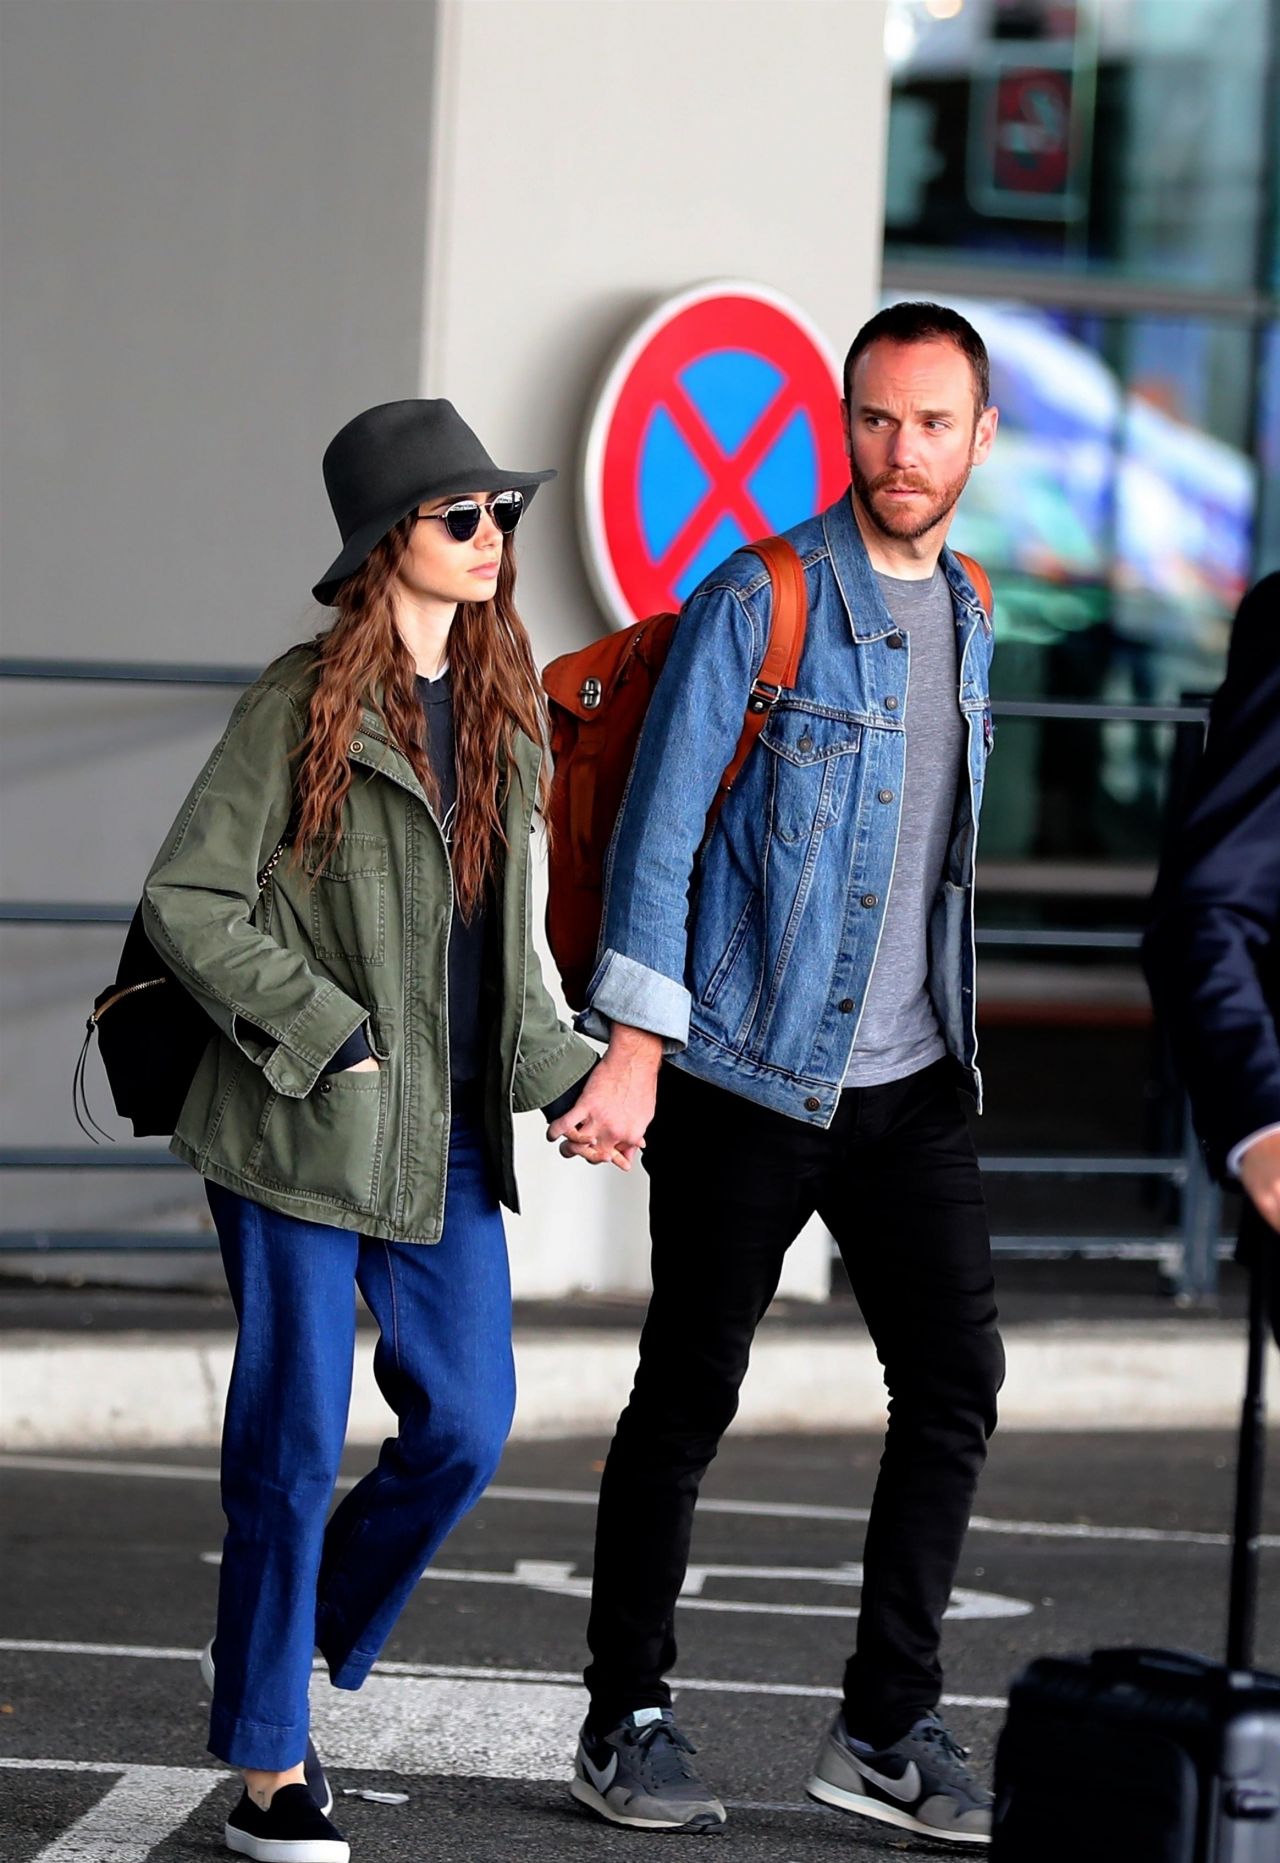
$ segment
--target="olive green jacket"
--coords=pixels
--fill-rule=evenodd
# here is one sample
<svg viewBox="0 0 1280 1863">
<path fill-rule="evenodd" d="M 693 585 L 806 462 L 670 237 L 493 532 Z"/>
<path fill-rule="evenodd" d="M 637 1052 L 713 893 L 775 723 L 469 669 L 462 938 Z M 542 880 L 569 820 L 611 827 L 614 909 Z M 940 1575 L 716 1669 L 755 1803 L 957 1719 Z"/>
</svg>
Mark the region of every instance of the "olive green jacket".
<svg viewBox="0 0 1280 1863">
<path fill-rule="evenodd" d="M 444 1225 L 450 1117 L 447 955 L 454 891 L 446 844 L 415 773 L 368 709 L 348 752 L 355 768 L 338 849 L 318 879 L 285 852 L 259 890 L 258 878 L 286 832 L 292 801 L 290 755 L 302 739 L 314 676 L 314 649 L 302 646 L 279 658 L 244 695 L 171 830 L 145 884 L 144 917 L 148 937 L 217 1025 L 179 1117 L 171 1149 L 206 1177 L 283 1213 L 392 1240 L 436 1242 Z M 531 938 L 530 840 L 541 750 L 520 734 L 504 781 L 503 814 L 508 843 L 494 911 L 500 950 L 499 1005 L 492 1019 L 484 1096 L 485 1131 L 502 1202 L 517 1211 L 512 1114 L 550 1104 L 590 1070 L 596 1052 L 558 1021 Z M 357 1028 L 363 1028 L 380 1069 L 322 1075 L 326 1063 Z"/>
</svg>

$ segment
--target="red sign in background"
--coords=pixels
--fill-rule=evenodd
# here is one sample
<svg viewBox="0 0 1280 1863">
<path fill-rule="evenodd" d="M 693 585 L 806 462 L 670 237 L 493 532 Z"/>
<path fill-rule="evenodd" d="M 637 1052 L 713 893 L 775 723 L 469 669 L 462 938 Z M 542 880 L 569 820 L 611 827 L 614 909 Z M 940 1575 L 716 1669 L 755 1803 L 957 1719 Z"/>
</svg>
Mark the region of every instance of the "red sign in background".
<svg viewBox="0 0 1280 1863">
<path fill-rule="evenodd" d="M 595 579 L 617 625 L 678 605 L 703 576 L 744 543 L 789 527 L 836 499 L 849 481 L 839 416 L 839 384 L 833 360 L 803 314 L 773 293 L 752 286 L 711 286 L 678 297 L 645 320 L 616 360 L 596 405 L 587 451 L 584 509 L 587 551 Z"/>
</svg>

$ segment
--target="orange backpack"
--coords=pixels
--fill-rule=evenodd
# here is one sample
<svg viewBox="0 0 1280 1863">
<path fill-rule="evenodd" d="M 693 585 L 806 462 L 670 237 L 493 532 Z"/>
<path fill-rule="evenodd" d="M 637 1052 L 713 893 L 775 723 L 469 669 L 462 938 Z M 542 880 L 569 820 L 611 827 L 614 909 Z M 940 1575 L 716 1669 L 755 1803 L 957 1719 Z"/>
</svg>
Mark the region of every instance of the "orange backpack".
<svg viewBox="0 0 1280 1863">
<path fill-rule="evenodd" d="M 662 612 L 549 663 L 542 677 L 549 700 L 554 767 L 549 812 L 550 846 L 547 934 L 570 1007 L 581 1009 L 595 968 L 603 908 L 603 876 L 605 861 L 648 706 L 671 644 L 678 615 Z M 747 546 L 761 558 L 769 571 L 773 593 L 771 631 L 762 666 L 750 693 L 740 739 L 707 816 L 710 829 L 782 690 L 794 685 L 804 641 L 807 614 L 803 566 L 791 546 L 776 536 Z"/>
</svg>

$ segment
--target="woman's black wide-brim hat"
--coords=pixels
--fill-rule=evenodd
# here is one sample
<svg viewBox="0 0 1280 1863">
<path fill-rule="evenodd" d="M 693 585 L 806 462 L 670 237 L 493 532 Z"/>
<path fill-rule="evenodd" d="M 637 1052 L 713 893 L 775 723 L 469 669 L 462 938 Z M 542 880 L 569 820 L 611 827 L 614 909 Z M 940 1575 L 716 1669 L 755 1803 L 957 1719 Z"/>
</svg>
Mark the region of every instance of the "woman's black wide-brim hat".
<svg viewBox="0 0 1280 1863">
<path fill-rule="evenodd" d="M 443 399 L 413 399 L 378 405 L 358 415 L 340 430 L 326 449 L 323 461 L 324 481 L 343 541 L 343 549 L 312 592 L 319 603 L 331 605 L 340 585 L 361 566 L 377 543 L 404 517 L 425 501 L 453 492 L 520 490 L 530 499 L 540 484 L 557 476 L 553 469 L 524 474 L 498 468 L 450 402 Z"/>
</svg>

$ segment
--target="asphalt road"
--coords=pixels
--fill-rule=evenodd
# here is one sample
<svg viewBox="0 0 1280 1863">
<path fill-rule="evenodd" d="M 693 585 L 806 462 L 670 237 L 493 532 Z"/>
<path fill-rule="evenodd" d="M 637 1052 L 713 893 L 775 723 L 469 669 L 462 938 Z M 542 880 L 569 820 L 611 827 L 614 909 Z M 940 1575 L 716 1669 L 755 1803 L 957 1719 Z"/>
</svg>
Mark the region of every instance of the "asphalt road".
<svg viewBox="0 0 1280 1863">
<path fill-rule="evenodd" d="M 3 1457 L 3 1584 L 0 1588 L 0 1861 L 8 1863 L 193 1863 L 216 1856 L 234 1783 L 203 1749 L 206 1698 L 194 1660 L 212 1625 L 221 1519 L 209 1456 L 120 1459 Z M 596 1823 L 572 1806 L 565 1783 L 583 1698 L 578 1686 L 600 1441 L 513 1445 L 492 1491 L 454 1535 L 403 1617 L 381 1667 L 359 1696 L 314 1684 L 314 1732 L 339 1796 L 337 1814 L 359 1863 L 540 1863 L 630 1855 L 646 1839 Z M 880 1445 L 875 1438 L 729 1439 L 705 1486 L 694 1551 L 696 1571 L 681 1609 L 680 1720 L 697 1742 L 705 1771 L 732 1808 L 720 1852 L 744 1863 L 867 1863 L 893 1854 L 964 1855 L 812 1804 L 802 1794 L 810 1757 L 832 1708 L 857 1599 L 856 1562 Z M 1032 1653 L 1112 1642 L 1169 1643 L 1216 1653 L 1222 1640 L 1231 1491 L 1230 1440 L 1210 1435 L 1008 1435 L 996 1438 L 946 1634 L 947 1722 L 989 1768 L 1009 1677 Z M 1258 1661 L 1280 1668 L 1280 1482 L 1273 1484 Z M 395 1806 L 342 1795 L 351 1787 L 408 1794 Z M 1091 1863 L 1110 1863 L 1102 1837 Z"/>
</svg>

